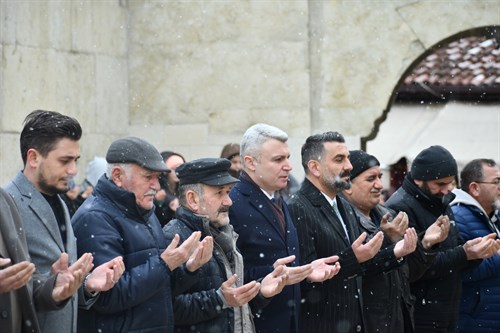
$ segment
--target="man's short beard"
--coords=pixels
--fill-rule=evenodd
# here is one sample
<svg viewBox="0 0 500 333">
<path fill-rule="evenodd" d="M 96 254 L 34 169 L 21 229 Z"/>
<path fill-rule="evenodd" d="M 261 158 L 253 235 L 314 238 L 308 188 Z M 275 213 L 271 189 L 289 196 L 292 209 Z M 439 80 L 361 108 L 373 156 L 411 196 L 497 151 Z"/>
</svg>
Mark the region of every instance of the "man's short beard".
<svg viewBox="0 0 500 333">
<path fill-rule="evenodd" d="M 350 189 L 351 188 L 351 184 L 349 180 L 345 181 L 341 178 L 349 175 L 344 173 L 344 174 L 340 175 L 336 175 L 332 177 L 327 177 L 323 173 L 322 178 L 323 182 L 330 188 L 336 191 L 336 192 L 340 192 L 346 189 Z"/>
<path fill-rule="evenodd" d="M 39 182 L 38 184 L 40 188 L 42 193 L 52 196 L 58 194 L 63 194 L 69 191 L 70 190 L 68 186 L 67 185 L 65 189 L 60 189 L 53 185 L 48 184 L 48 183 L 43 176 L 39 178 Z"/>
<path fill-rule="evenodd" d="M 350 189 L 352 185 L 350 181 L 351 180 L 344 181 L 340 176 L 336 176 L 334 180 L 334 185 L 338 192 Z"/>
<path fill-rule="evenodd" d="M 431 198 L 433 197 L 438 199 L 442 199 L 443 197 L 443 195 L 441 193 L 437 194 L 433 194 L 428 186 L 426 181 L 424 181 L 420 187 L 420 188 L 425 194 Z"/>
<path fill-rule="evenodd" d="M 498 199 L 494 201 L 492 205 L 494 211 L 495 210 L 500 210 L 500 199 Z"/>
</svg>

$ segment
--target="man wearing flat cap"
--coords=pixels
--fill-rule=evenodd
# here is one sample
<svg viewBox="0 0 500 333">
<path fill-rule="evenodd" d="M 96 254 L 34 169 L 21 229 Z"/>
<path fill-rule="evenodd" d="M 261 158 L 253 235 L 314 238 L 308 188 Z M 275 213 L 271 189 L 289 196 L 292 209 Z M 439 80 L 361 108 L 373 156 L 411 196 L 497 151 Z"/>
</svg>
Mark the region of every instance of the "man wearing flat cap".
<svg viewBox="0 0 500 333">
<path fill-rule="evenodd" d="M 495 234 L 475 238 L 464 243 L 454 222 L 454 216 L 449 204 L 456 197 L 451 191 L 451 185 L 457 174 L 457 164 L 451 153 L 444 147 L 437 145 L 422 150 L 413 161 L 410 172 L 406 176 L 401 187 L 387 201 L 386 206 L 398 212 L 403 211 L 408 215 L 410 226 L 415 228 L 417 232 L 421 232 L 440 219 L 449 220 L 451 224 L 447 238 L 437 246 L 435 259 L 429 269 L 417 280 L 411 284 L 412 294 L 416 297 L 414 314 L 416 332 L 456 332 L 461 292 L 462 273 L 480 264 L 481 259 L 491 257 L 499 250 L 499 242 L 494 240 Z"/>
<path fill-rule="evenodd" d="M 417 242 L 416 251 L 407 254 L 401 265 L 383 273 L 363 277 L 363 309 L 367 327 L 374 331 L 382 333 L 403 332 L 409 333 L 414 332 L 413 309 L 413 300 L 410 290 L 410 281 L 427 270 L 435 256 L 431 250 L 434 245 L 442 241 L 447 237 L 450 222 L 438 220 L 427 229 L 425 233 L 419 235 L 422 240 Z M 351 150 L 350 155 L 350 160 L 352 167 L 350 174 L 351 188 L 343 190 L 343 196 L 353 205 L 355 213 L 359 217 L 361 229 L 371 235 L 381 230 L 385 233 L 383 248 L 402 241 L 400 239 L 415 237 L 416 242 L 416 234 L 414 228 L 408 228 L 408 218 L 404 212 L 396 213 L 380 204 L 383 187 L 379 161 L 373 156 L 361 150 Z"/>
<path fill-rule="evenodd" d="M 243 285 L 244 275 L 243 259 L 236 247 L 237 236 L 229 222 L 228 210 L 232 203 L 229 194 L 232 187 L 238 180 L 229 174 L 231 162 L 223 158 L 204 158 L 185 163 L 175 170 L 179 179 L 179 194 L 180 206 L 175 213 L 177 217 L 162 228 L 168 240 L 179 234 L 182 242 L 194 232 L 200 232 L 205 237 L 212 237 L 214 242 L 212 258 L 203 267 L 198 274 L 198 281 L 194 284 L 189 285 L 187 290 L 175 296 L 174 305 L 174 319 L 176 332 L 255 332 L 251 309 L 257 310 L 266 305 L 271 297 L 282 291 L 286 283 L 287 276 L 283 265 L 291 262 L 293 258 L 283 258 L 272 272 L 258 282 L 254 280 Z M 182 289 L 188 273 L 184 271 L 174 271 L 174 277 Z"/>
<path fill-rule="evenodd" d="M 162 232 L 160 224 L 154 213 L 153 195 L 160 189 L 158 178 L 160 173 L 169 171 L 164 163 L 160 154 L 151 144 L 137 137 L 125 137 L 112 142 L 105 157 L 108 164 L 106 172 L 98 181 L 93 193 L 80 208 L 72 219 L 73 226 L 78 243 L 78 252 L 91 252 L 97 265 L 117 256 L 122 256 L 125 264 L 125 271 L 122 277 L 110 291 L 102 293 L 92 308 L 86 312 L 82 310 L 79 325 L 79 332 L 173 332 L 173 314 L 171 284 L 173 284 L 172 273 L 175 269 L 194 272 L 209 259 L 203 250 L 204 246 L 210 247 L 207 240 L 200 243 L 200 232 L 195 232 L 178 247 L 179 236 L 174 236 L 169 245 Z"/>
</svg>

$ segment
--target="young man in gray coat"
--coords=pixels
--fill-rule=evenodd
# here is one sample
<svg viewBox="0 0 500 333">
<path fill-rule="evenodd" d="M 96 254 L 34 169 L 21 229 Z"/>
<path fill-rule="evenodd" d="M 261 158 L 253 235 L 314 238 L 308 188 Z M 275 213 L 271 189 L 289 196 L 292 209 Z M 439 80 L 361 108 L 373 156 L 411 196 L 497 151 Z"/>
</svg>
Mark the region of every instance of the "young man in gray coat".
<svg viewBox="0 0 500 333">
<path fill-rule="evenodd" d="M 76 162 L 80 156 L 79 142 L 82 132 L 79 122 L 72 118 L 53 111 L 35 110 L 26 117 L 20 137 L 21 152 L 24 168 L 4 188 L 12 197 L 19 209 L 31 259 L 35 265 L 37 274 L 46 275 L 53 273 L 72 273 L 74 282 L 66 298 L 71 297 L 59 311 L 41 312 L 37 310 L 37 316 L 42 332 L 53 333 L 60 333 L 76 332 L 77 308 L 79 299 L 82 306 L 90 306 L 99 292 L 110 289 L 122 274 L 124 268 L 122 258 L 115 258 L 96 268 L 89 274 L 93 266 L 91 253 L 86 253 L 77 261 L 76 241 L 71 225 L 68 211 L 59 194 L 68 191 L 68 180 L 77 173 Z M 78 289 L 80 297 L 75 294 Z"/>
</svg>

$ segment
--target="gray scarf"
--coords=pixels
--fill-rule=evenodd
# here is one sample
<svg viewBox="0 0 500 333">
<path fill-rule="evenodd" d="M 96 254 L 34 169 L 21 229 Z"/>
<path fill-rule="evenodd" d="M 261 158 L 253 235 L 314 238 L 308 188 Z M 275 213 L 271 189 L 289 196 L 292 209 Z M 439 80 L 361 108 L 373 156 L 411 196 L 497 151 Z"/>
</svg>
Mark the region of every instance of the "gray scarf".
<svg viewBox="0 0 500 333">
<path fill-rule="evenodd" d="M 235 284 L 236 287 L 241 287 L 244 283 L 244 279 L 243 260 L 241 255 L 236 248 L 236 241 L 238 236 L 234 231 L 232 225 L 229 224 L 220 228 L 216 228 L 211 225 L 207 218 L 203 221 L 204 231 L 214 238 L 214 255 L 223 261 L 227 277 L 237 274 L 238 278 Z M 233 308 L 234 314 L 234 333 L 254 333 L 255 331 L 252 314 L 249 305 L 246 304 L 242 306 Z"/>
</svg>

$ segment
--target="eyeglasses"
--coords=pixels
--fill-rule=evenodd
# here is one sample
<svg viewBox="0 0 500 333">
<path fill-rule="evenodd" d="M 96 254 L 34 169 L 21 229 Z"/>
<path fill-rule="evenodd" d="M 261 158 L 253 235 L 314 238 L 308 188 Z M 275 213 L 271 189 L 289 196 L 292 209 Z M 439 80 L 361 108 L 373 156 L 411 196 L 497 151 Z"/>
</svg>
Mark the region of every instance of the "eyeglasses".
<svg viewBox="0 0 500 333">
<path fill-rule="evenodd" d="M 485 184 L 492 184 L 498 186 L 500 185 L 500 178 L 497 178 L 492 181 L 488 182 L 482 181 L 476 181 L 476 183 Z"/>
</svg>

